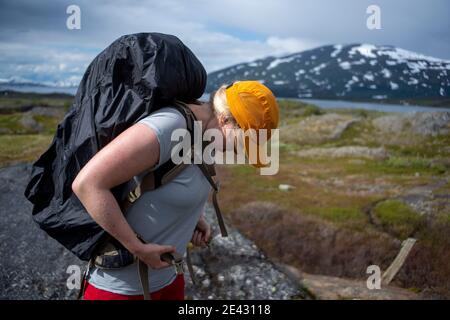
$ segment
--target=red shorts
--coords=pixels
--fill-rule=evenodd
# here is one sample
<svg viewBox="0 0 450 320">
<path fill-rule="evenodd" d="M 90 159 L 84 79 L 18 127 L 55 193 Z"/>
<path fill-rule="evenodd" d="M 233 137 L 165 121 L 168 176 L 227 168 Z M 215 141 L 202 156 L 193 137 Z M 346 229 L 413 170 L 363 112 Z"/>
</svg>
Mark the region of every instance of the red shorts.
<svg viewBox="0 0 450 320">
<path fill-rule="evenodd" d="M 151 293 L 151 300 L 184 300 L 184 288 L 185 286 L 184 277 L 181 273 L 181 275 L 177 275 L 176 279 L 169 285 L 155 292 Z M 142 300 L 144 299 L 143 295 L 125 295 L 114 293 L 97 288 L 87 282 L 86 287 L 84 294 L 84 300 Z"/>
</svg>

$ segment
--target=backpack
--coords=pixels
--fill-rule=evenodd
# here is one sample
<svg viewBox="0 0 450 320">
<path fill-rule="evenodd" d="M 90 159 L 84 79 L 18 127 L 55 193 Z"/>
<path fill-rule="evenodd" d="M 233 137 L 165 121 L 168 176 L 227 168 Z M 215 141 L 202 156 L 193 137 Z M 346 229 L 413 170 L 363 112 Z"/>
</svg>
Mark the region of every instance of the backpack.
<svg viewBox="0 0 450 320">
<path fill-rule="evenodd" d="M 24 195 L 33 204 L 32 215 L 33 219 L 48 235 L 56 240 L 82 260 L 87 261 L 91 260 L 99 244 L 107 237 L 107 233 L 92 219 L 72 190 L 71 185 L 79 171 L 90 159 L 97 152 L 130 126 L 162 107 L 194 102 L 203 94 L 206 84 L 206 71 L 194 54 L 175 36 L 158 33 L 139 33 L 120 37 L 99 54 L 88 67 L 81 81 L 72 105 L 58 126 L 52 143 L 33 165 L 29 180 Z M 130 193 L 136 191 L 136 180 L 132 180 L 110 189 L 119 204 L 129 199 Z M 171 164 L 163 164 L 160 170 L 153 173 L 157 182 L 161 180 L 171 168 Z M 213 201 L 217 208 L 217 200 L 213 194 Z M 203 166 L 202 172 L 209 174 Z M 227 232 L 222 225 L 221 230 Z M 210 176 L 207 181 L 212 181 Z"/>
</svg>

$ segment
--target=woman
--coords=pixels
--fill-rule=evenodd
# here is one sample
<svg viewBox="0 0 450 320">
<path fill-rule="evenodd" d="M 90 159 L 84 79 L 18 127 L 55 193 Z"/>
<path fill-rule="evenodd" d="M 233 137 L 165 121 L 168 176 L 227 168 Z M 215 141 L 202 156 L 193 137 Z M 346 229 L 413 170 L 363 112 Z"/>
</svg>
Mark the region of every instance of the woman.
<svg viewBox="0 0 450 320">
<path fill-rule="evenodd" d="M 149 284 L 152 299 L 184 299 L 184 279 L 182 275 L 176 275 L 174 269 L 160 259 L 161 254 L 176 251 L 183 254 L 189 241 L 198 246 L 203 246 L 208 242 L 211 235 L 210 227 L 203 217 L 203 211 L 210 189 L 208 181 L 196 165 L 190 165 L 172 180 L 158 189 L 144 193 L 127 211 L 124 216 L 110 189 L 137 176 L 148 169 L 157 167 L 169 160 L 172 148 L 179 142 L 171 141 L 171 135 L 174 129 L 186 128 L 185 119 L 179 111 L 169 107 L 165 107 L 151 114 L 126 130 L 97 153 L 80 171 L 73 183 L 72 189 L 94 220 L 131 252 L 150 267 Z M 257 81 L 241 81 L 229 86 L 222 86 L 212 95 L 209 103 L 187 104 L 203 127 L 203 131 L 210 129 L 220 129 L 225 139 L 227 130 L 237 127 L 244 129 L 275 129 L 278 124 L 278 106 L 272 92 L 266 87 Z M 107 270 L 92 268 L 84 295 L 84 299 L 144 299 L 135 264 L 116 270 Z M 135 233 L 143 237 L 147 244 L 140 243 Z"/>
</svg>

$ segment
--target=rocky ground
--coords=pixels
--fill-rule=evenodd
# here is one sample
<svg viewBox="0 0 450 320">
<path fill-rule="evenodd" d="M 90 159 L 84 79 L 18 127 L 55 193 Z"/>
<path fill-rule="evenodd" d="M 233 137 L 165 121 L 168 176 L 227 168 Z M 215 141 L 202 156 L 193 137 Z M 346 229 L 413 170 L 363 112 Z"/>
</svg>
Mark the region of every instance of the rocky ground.
<svg viewBox="0 0 450 320">
<path fill-rule="evenodd" d="M 212 226 L 214 237 L 209 248 L 193 250 L 193 261 L 197 286 L 193 285 L 187 273 L 186 299 L 338 299 L 359 298 L 365 299 L 396 298 L 400 299 L 416 297 L 412 292 L 390 287 L 376 293 L 366 288 L 364 282 L 352 280 L 305 274 L 296 268 L 272 261 L 251 241 L 240 233 L 228 223 L 229 237 L 223 238 L 219 235 L 215 218 L 209 206 L 206 211 L 206 217 Z M 79 260 L 39 229 L 31 218 L 31 204 L 22 196 L 30 169 L 30 165 L 19 164 L 0 169 L 0 299 L 76 299 L 77 290 L 68 290 L 69 266 L 82 267 L 86 264 Z"/>
<path fill-rule="evenodd" d="M 0 168 L 0 271 L 0 299 L 75 299 L 77 290 L 68 290 L 66 282 L 70 274 L 66 272 L 71 265 L 82 267 L 86 264 L 76 258 L 37 227 L 31 217 L 31 204 L 22 196 L 30 169 L 28 164 Z M 194 288 L 187 275 L 187 299 L 285 299 L 302 296 L 299 284 L 286 276 L 250 241 L 229 226 L 230 235 L 226 239 L 216 235 L 209 249 L 195 249 L 193 254 L 196 276 L 199 282 L 199 286 Z M 213 220 L 211 210 L 207 210 L 206 218 Z"/>
<path fill-rule="evenodd" d="M 309 298 L 308 292 L 302 288 L 301 282 L 291 278 L 284 273 L 258 249 L 254 243 L 245 237 L 229 224 L 226 226 L 229 233 L 228 237 L 221 237 L 212 208 L 208 207 L 204 215 L 212 227 L 214 236 L 209 248 L 203 249 L 199 248 L 193 249 L 193 262 L 197 286 L 193 286 L 190 277 L 186 278 L 188 283 L 187 296 L 196 299 L 278 299 Z"/>
<path fill-rule="evenodd" d="M 70 265 L 84 265 L 70 253 L 40 230 L 31 218 L 31 205 L 23 195 L 30 170 L 30 165 L 17 165 L 0 169 L 0 267 L 0 299 L 67 299 L 75 297 L 75 292 L 67 290 L 66 281 L 69 275 L 66 271 Z"/>
</svg>

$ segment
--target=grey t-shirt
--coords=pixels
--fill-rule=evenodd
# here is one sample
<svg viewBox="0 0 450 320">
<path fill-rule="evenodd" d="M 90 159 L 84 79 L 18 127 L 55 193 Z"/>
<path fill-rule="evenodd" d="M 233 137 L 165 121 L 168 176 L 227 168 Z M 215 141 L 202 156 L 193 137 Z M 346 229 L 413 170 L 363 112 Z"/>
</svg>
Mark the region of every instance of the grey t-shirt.
<svg viewBox="0 0 450 320">
<path fill-rule="evenodd" d="M 191 164 L 171 181 L 155 190 L 144 193 L 125 213 L 128 222 L 134 231 L 141 235 L 146 242 L 164 245 L 173 245 L 179 253 L 185 254 L 186 247 L 191 238 L 197 222 L 202 212 L 210 190 L 210 184 L 196 165 Z M 124 295 L 134 295 L 143 294 L 139 279 L 137 265 L 135 263 L 126 267 L 116 270 L 104 270 L 93 267 L 90 273 L 89 283 L 97 288 Z M 171 135 L 174 130 L 180 128 L 186 128 L 186 122 L 181 113 L 175 109 L 166 107 L 161 109 L 142 119 L 137 123 L 142 123 L 154 130 L 160 145 L 160 158 L 156 168 L 170 159 L 171 151 L 178 141 L 171 142 Z M 149 282 L 150 292 L 156 291 L 168 285 L 176 278 L 174 267 L 169 267 L 157 270 L 149 269 Z M 143 178 L 143 173 L 135 178 L 139 179 Z"/>
</svg>

